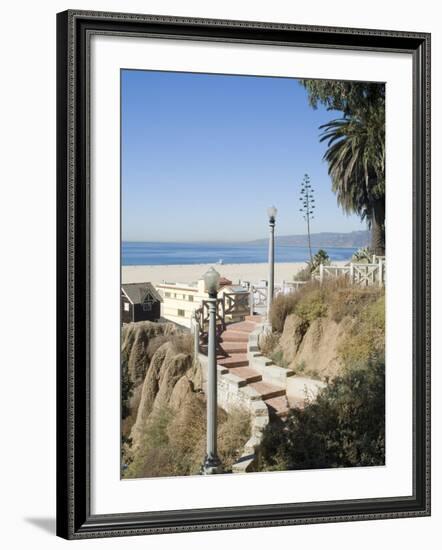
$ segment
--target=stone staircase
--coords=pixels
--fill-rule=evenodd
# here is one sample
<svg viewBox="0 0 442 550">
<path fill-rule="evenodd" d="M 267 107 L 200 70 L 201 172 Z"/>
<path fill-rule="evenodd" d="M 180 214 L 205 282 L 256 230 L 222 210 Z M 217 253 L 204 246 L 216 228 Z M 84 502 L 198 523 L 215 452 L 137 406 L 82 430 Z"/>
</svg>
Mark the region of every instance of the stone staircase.
<svg viewBox="0 0 442 550">
<path fill-rule="evenodd" d="M 275 416 L 283 418 L 288 414 L 289 406 L 285 389 L 264 381 L 261 374 L 256 370 L 250 367 L 247 353 L 249 336 L 257 327 L 262 321 L 262 316 L 247 316 L 244 321 L 229 324 L 221 335 L 218 348 L 217 364 L 222 367 L 224 372 L 229 372 L 244 380 L 246 384 L 255 390 L 261 397 L 265 403 L 271 416 Z"/>
</svg>

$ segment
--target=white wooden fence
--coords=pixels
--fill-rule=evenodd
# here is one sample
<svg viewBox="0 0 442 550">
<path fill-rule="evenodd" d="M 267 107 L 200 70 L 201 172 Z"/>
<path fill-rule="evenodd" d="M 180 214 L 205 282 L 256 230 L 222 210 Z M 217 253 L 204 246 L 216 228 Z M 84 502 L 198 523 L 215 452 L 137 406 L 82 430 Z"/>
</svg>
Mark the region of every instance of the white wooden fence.
<svg viewBox="0 0 442 550">
<path fill-rule="evenodd" d="M 356 263 L 352 262 L 344 266 L 337 266 L 320 264 L 318 269 L 312 273 L 312 279 L 317 280 L 322 284 L 325 280 L 335 278 L 344 277 L 348 279 L 350 283 L 359 286 L 364 287 L 376 285 L 381 286 L 385 285 L 385 257 L 377 256 L 373 256 L 372 263 Z"/>
</svg>

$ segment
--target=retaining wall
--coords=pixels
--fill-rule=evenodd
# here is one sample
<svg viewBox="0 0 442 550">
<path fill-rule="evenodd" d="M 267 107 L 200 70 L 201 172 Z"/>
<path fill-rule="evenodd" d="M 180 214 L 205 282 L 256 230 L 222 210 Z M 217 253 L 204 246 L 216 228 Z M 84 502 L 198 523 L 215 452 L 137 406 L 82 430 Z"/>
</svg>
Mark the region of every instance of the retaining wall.
<svg viewBox="0 0 442 550">
<path fill-rule="evenodd" d="M 261 442 L 262 436 L 262 432 L 269 422 L 269 416 L 268 409 L 260 394 L 248 385 L 245 380 L 233 374 L 227 369 L 218 365 L 217 367 L 218 381 L 217 387 L 218 387 L 217 397 L 219 406 L 228 413 L 233 409 L 238 407 L 242 407 L 250 413 L 251 423 L 251 436 L 245 445 L 242 453 L 239 459 L 232 467 L 233 472 L 238 473 L 244 473 L 253 471 L 257 458 L 257 450 Z M 199 362 L 201 367 L 202 377 L 202 389 L 206 394 L 207 383 L 208 357 L 199 353 Z"/>
</svg>

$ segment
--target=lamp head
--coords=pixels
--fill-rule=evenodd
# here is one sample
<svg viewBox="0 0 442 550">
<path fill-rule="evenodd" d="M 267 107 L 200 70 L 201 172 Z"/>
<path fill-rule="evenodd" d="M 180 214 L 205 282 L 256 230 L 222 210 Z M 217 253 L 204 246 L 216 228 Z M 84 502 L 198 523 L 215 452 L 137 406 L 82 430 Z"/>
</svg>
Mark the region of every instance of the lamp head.
<svg viewBox="0 0 442 550">
<path fill-rule="evenodd" d="M 220 279 L 220 274 L 212 267 L 210 267 L 203 276 L 205 291 L 211 296 L 216 296 L 217 292 L 218 292 Z"/>
<path fill-rule="evenodd" d="M 269 218 L 270 223 L 274 223 L 277 213 L 277 209 L 275 206 L 271 206 L 267 209 L 267 213 Z"/>
</svg>

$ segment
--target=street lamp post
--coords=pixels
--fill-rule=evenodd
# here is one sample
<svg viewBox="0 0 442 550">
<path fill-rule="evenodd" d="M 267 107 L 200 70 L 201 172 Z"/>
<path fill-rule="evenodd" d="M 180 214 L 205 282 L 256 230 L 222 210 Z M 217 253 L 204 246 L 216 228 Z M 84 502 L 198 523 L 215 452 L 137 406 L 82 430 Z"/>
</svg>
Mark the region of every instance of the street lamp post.
<svg viewBox="0 0 442 550">
<path fill-rule="evenodd" d="M 220 274 L 212 267 L 204 274 L 205 291 L 210 295 L 208 300 L 209 312 L 208 351 L 207 401 L 207 435 L 206 454 L 202 469 L 202 474 L 215 474 L 222 473 L 221 463 L 217 454 L 217 375 L 216 352 L 217 345 L 216 338 L 216 322 L 217 294 L 219 287 Z"/>
<path fill-rule="evenodd" d="M 267 293 L 267 322 L 270 318 L 270 311 L 273 299 L 274 291 L 274 235 L 275 221 L 277 212 L 277 208 L 274 206 L 272 206 L 267 209 L 269 220 L 269 227 L 270 231 L 269 240 L 269 250 L 268 257 L 269 271 L 269 275 Z"/>
</svg>

